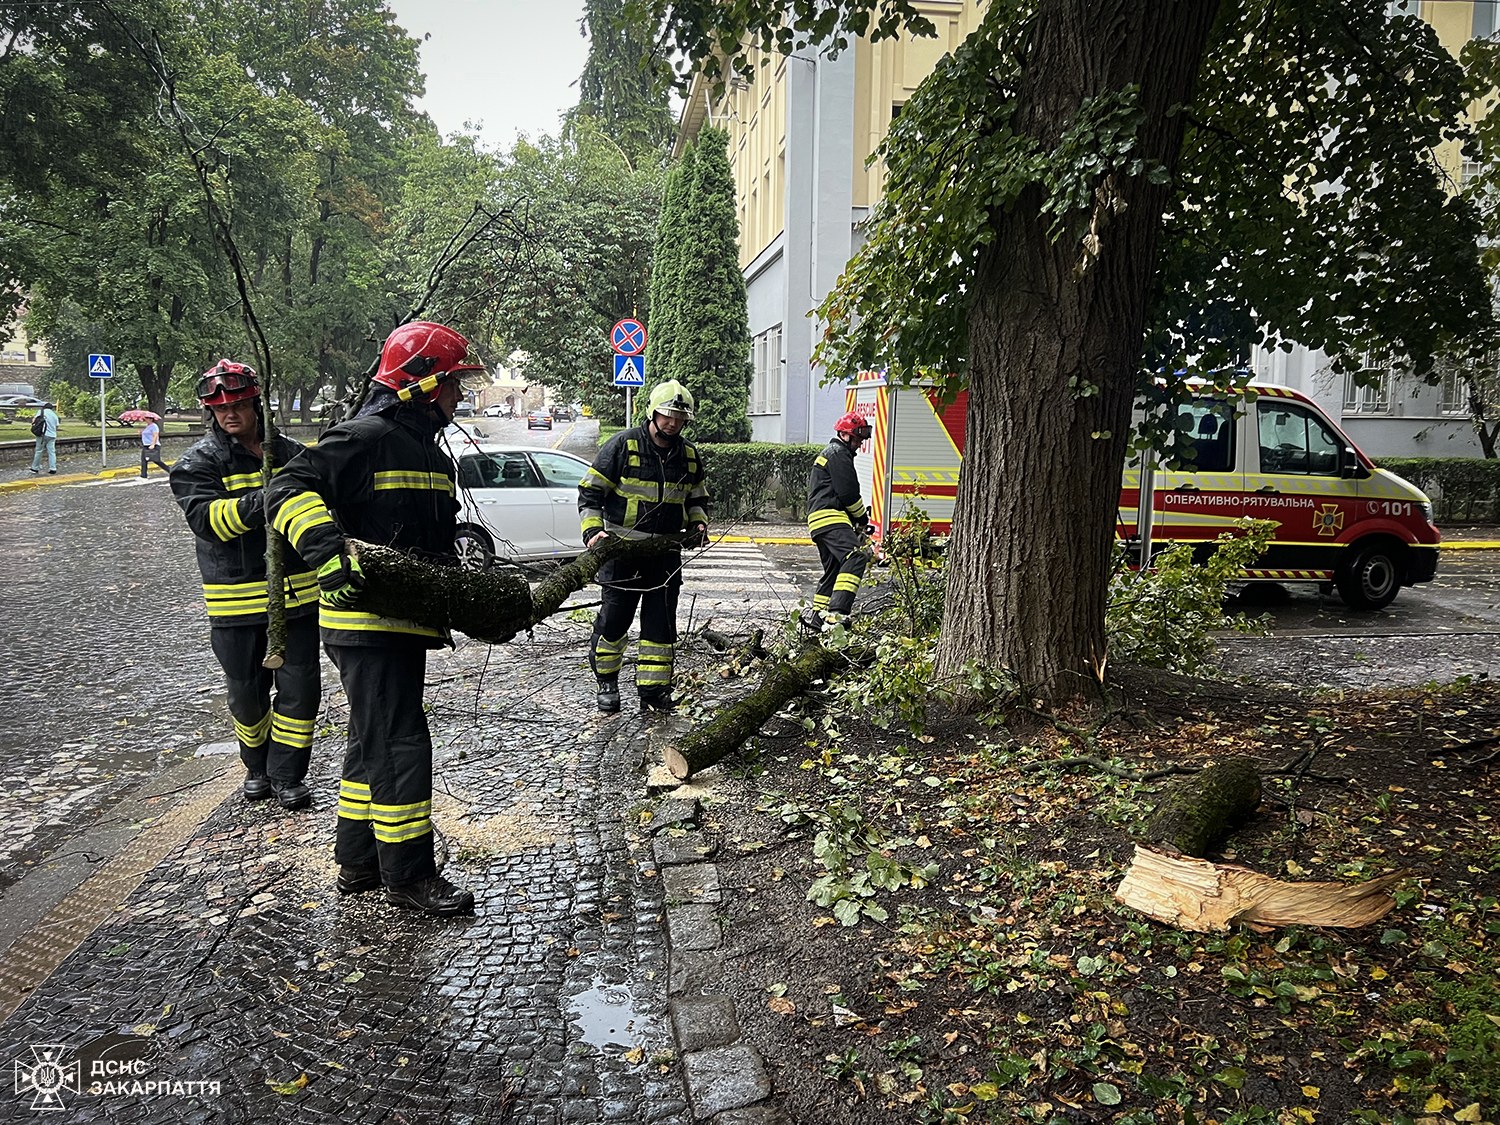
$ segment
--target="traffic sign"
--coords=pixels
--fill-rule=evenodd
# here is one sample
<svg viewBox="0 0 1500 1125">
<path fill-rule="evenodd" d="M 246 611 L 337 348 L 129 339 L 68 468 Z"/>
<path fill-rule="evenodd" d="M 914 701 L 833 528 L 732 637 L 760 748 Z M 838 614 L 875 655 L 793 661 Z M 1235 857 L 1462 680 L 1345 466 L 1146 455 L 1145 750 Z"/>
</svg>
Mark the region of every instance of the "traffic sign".
<svg viewBox="0 0 1500 1125">
<path fill-rule="evenodd" d="M 613 385 L 619 387 L 643 387 L 645 380 L 645 360 L 639 356 L 618 354 L 614 358 L 614 374 Z"/>
<path fill-rule="evenodd" d="M 89 376 L 96 378 L 111 378 L 113 374 L 113 355 L 107 354 L 90 354 L 88 358 Z"/>
<path fill-rule="evenodd" d="M 632 318 L 623 318 L 615 324 L 611 333 L 611 345 L 617 355 L 632 356 L 641 355 L 645 349 L 647 336 L 645 327 L 639 320 Z"/>
</svg>

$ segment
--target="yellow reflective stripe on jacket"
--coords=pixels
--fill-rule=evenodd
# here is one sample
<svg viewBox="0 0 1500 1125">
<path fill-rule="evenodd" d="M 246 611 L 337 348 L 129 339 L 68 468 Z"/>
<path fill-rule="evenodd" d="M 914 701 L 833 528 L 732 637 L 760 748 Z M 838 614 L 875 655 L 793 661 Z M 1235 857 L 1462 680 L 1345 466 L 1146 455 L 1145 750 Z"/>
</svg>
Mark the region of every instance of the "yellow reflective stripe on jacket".
<svg viewBox="0 0 1500 1125">
<path fill-rule="evenodd" d="M 586 488 L 601 487 L 607 491 L 612 490 L 616 487 L 616 483 L 602 474 L 596 469 L 591 466 L 580 482 L 579 488 Z"/>
<path fill-rule="evenodd" d="M 864 521 L 866 514 L 866 507 L 862 499 L 859 499 L 845 509 L 852 520 L 856 522 Z"/>
<path fill-rule="evenodd" d="M 209 503 L 209 524 L 212 531 L 221 541 L 228 542 L 251 530 L 238 513 L 239 502 L 234 499 L 217 499 Z"/>
<path fill-rule="evenodd" d="M 316 574 L 310 571 L 287 575 L 285 601 L 288 608 L 292 608 L 315 604 L 318 600 L 320 594 Z"/>
<path fill-rule="evenodd" d="M 266 585 L 264 579 L 254 579 L 242 583 L 222 584 L 203 584 L 205 607 L 210 617 L 230 617 L 265 613 L 267 609 Z M 284 581 L 284 598 L 287 609 L 314 604 L 319 594 L 316 575 L 309 571 L 288 575 Z"/>
<path fill-rule="evenodd" d="M 823 509 L 809 513 L 808 518 L 808 524 L 810 532 L 816 532 L 837 525 L 852 526 L 851 519 L 845 511 L 838 509 Z"/>
<path fill-rule="evenodd" d="M 427 490 L 444 492 L 450 496 L 454 494 L 454 483 L 446 474 L 408 470 L 376 471 L 373 476 L 373 491 L 404 490 Z"/>
<path fill-rule="evenodd" d="M 245 491 L 261 487 L 264 481 L 263 471 L 257 471 L 252 473 L 228 475 L 220 479 L 227 492 Z"/>
<path fill-rule="evenodd" d="M 443 639 L 447 636 L 446 631 L 422 625 L 410 620 L 384 617 L 355 610 L 336 609 L 326 604 L 319 604 L 319 624 L 324 629 L 363 632 L 388 632 Z"/>
<path fill-rule="evenodd" d="M 320 496 L 316 492 L 306 491 L 297 494 L 281 505 L 273 520 L 273 527 L 280 532 L 296 550 L 303 536 L 314 527 L 333 524 L 332 516 Z"/>
</svg>

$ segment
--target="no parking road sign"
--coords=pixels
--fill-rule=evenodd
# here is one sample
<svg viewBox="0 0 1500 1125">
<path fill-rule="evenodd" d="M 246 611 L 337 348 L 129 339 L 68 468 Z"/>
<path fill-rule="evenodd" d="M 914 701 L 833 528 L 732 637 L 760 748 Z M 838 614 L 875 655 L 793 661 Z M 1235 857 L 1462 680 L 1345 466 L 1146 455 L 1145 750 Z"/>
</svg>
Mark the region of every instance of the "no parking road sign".
<svg viewBox="0 0 1500 1125">
<path fill-rule="evenodd" d="M 645 360 L 639 356 L 618 354 L 614 357 L 614 374 L 613 385 L 619 387 L 637 388 L 644 386 L 645 376 Z"/>
<path fill-rule="evenodd" d="M 96 378 L 111 378 L 113 374 L 113 354 L 90 354 L 88 358 L 89 376 Z"/>
<path fill-rule="evenodd" d="M 647 336 L 645 327 L 639 320 L 632 318 L 624 318 L 616 323 L 611 332 L 611 345 L 617 355 L 630 356 L 640 356 L 645 350 Z"/>
</svg>

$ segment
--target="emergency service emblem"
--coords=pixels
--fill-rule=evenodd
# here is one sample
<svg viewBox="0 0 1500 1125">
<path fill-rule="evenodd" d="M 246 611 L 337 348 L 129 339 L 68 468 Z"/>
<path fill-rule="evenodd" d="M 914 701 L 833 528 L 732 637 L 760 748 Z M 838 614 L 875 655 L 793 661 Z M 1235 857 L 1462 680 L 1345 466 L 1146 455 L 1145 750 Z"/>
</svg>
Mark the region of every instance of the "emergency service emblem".
<svg viewBox="0 0 1500 1125">
<path fill-rule="evenodd" d="M 1333 503 L 1327 503 L 1322 505 L 1314 512 L 1313 521 L 1317 534 L 1321 536 L 1335 536 L 1344 526 L 1344 513 L 1338 505 Z"/>
<path fill-rule="evenodd" d="M 69 1048 L 60 1044 L 35 1044 L 30 1046 L 31 1060 L 18 1059 L 14 1061 L 15 1094 L 20 1095 L 34 1095 L 30 1109 L 41 1111 L 59 1111 L 65 1108 L 62 1093 L 80 1093 L 80 1065 L 78 1061 L 65 1059 Z"/>
</svg>

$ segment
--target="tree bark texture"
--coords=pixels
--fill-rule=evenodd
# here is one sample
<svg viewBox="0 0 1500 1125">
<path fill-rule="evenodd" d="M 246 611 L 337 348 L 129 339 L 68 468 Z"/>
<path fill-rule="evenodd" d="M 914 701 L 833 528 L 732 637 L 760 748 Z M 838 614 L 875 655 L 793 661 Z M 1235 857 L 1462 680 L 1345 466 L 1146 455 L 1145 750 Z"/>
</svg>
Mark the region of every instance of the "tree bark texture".
<svg viewBox="0 0 1500 1125">
<path fill-rule="evenodd" d="M 1202 858 L 1218 848 L 1231 832 L 1253 814 L 1261 800 L 1262 786 L 1256 766 L 1247 759 L 1236 758 L 1212 765 L 1198 773 L 1177 781 L 1167 791 L 1142 834 L 1149 843 L 1168 845 L 1183 855 Z"/>
<path fill-rule="evenodd" d="M 673 776 L 681 780 L 718 762 L 744 745 L 787 702 L 850 661 L 850 654 L 813 645 L 794 658 L 769 664 L 760 684 L 746 697 L 720 711 L 708 722 L 691 730 L 679 744 L 663 746 L 663 760 Z"/>
<path fill-rule="evenodd" d="M 411 620 L 431 627 L 455 630 L 488 643 L 504 643 L 556 613 L 568 597 L 590 583 L 603 563 L 614 557 L 652 553 L 680 546 L 685 536 L 662 535 L 645 541 L 611 537 L 571 562 L 560 567 L 532 589 L 518 572 L 504 568 L 475 571 L 415 558 L 392 548 L 350 539 L 347 545 L 364 572 L 365 585 L 355 606 L 362 611 Z"/>
<path fill-rule="evenodd" d="M 1116 173 L 1100 180 L 1094 210 L 1053 241 L 1040 189 L 1032 187 L 1008 210 L 992 218 L 996 238 L 981 259 L 969 327 L 970 362 L 965 461 L 959 484 L 947 579 L 946 611 L 937 654 L 937 674 L 953 680 L 969 660 L 1009 669 L 1034 696 L 1054 698 L 1096 694 L 1106 659 L 1104 624 L 1110 551 L 1134 387 L 1168 186 Z M 1043 0 L 1024 70 L 1017 125 L 1051 148 L 1089 99 L 1139 85 L 1142 116 L 1137 154 L 1175 172 L 1183 134 L 1183 119 L 1171 109 L 1189 100 L 1219 0 Z M 1092 221 L 1099 240 L 1096 257 L 1085 253 L 1083 239 Z"/>
</svg>

